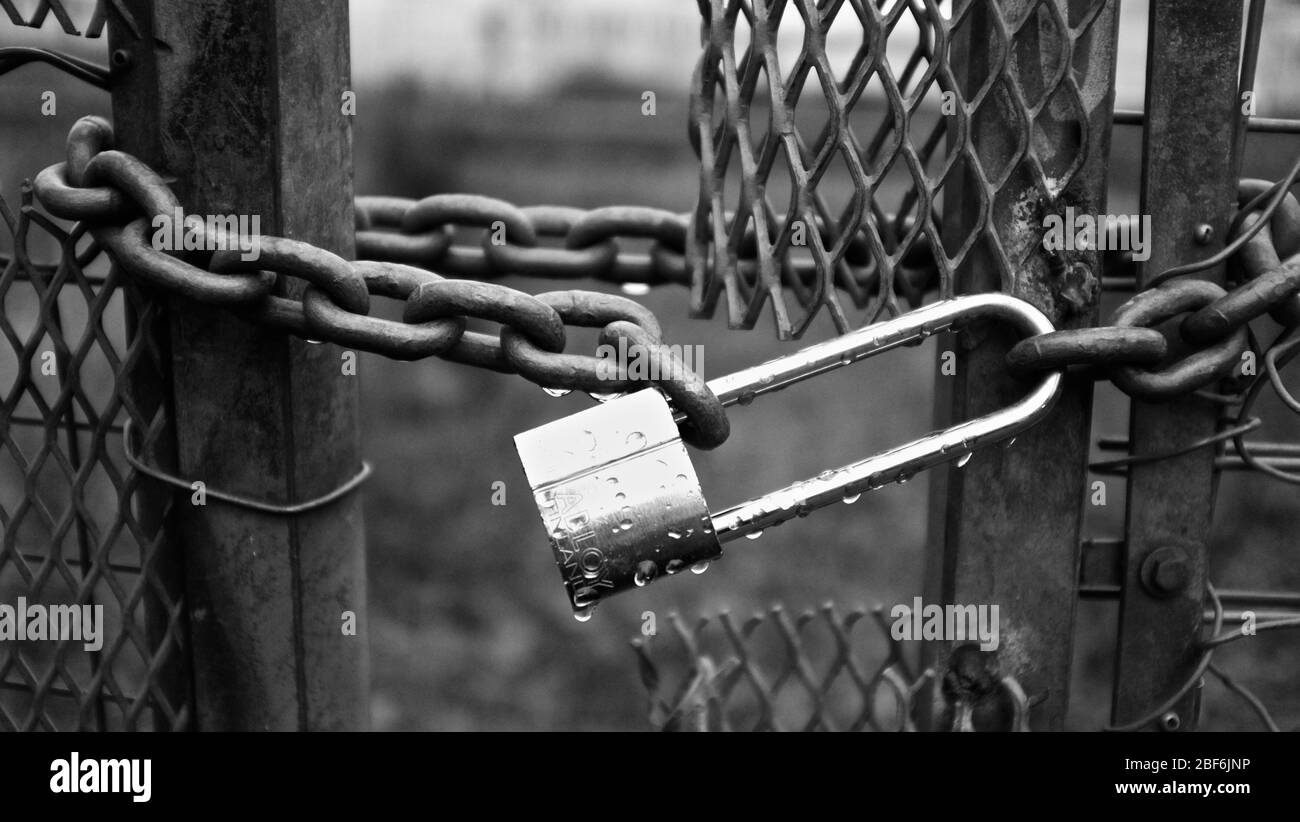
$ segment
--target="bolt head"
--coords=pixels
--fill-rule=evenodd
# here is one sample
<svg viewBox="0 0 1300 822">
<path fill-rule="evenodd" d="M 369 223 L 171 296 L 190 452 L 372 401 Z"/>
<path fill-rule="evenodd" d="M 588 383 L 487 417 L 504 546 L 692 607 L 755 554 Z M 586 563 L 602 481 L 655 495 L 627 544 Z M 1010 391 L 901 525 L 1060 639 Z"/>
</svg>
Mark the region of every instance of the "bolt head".
<svg viewBox="0 0 1300 822">
<path fill-rule="evenodd" d="M 1187 562 L 1182 559 L 1175 558 L 1165 560 L 1158 563 L 1155 570 L 1154 581 L 1158 588 L 1169 593 L 1180 591 L 1186 587 L 1190 579 L 1190 569 Z"/>
<path fill-rule="evenodd" d="M 1175 547 L 1162 547 L 1152 552 L 1143 563 L 1141 570 L 1141 579 L 1146 589 L 1153 595 L 1159 597 L 1168 597 L 1185 590 L 1191 583 L 1193 568 L 1189 557 L 1183 549 Z"/>
<path fill-rule="evenodd" d="M 1214 239 L 1214 229 L 1209 223 L 1201 223 L 1194 229 L 1194 237 L 1197 243 L 1203 245 L 1207 245 Z"/>
</svg>

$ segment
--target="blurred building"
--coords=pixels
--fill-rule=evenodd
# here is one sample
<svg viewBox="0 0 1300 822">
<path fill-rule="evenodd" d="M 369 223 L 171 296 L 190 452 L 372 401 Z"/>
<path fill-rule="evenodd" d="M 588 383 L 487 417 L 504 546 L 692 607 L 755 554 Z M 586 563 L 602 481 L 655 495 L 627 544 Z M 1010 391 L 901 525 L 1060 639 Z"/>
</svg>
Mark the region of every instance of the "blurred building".
<svg viewBox="0 0 1300 822">
<path fill-rule="evenodd" d="M 397 76 L 411 77 L 441 89 L 481 96 L 522 97 L 546 92 L 582 76 L 595 76 L 610 82 L 653 88 L 658 82 L 682 89 L 699 52 L 699 10 L 693 1 L 615 2 L 608 0 L 474 0 L 467 2 L 420 2 L 414 0 L 352 0 L 354 80 L 360 88 Z"/>
<path fill-rule="evenodd" d="M 354 78 L 362 87 L 400 76 L 412 77 L 433 87 L 476 96 L 523 97 L 545 93 L 584 75 L 635 87 L 683 90 L 699 53 L 700 17 L 695 0 L 462 0 L 458 2 L 419 0 L 352 0 Z M 1300 111 L 1300 87 L 1289 81 L 1300 69 L 1300 51 L 1293 47 L 1300 37 L 1300 3 L 1269 4 L 1256 86 L 1259 115 L 1280 115 Z M 1121 4 L 1121 41 L 1117 59 L 1117 107 L 1140 109 L 1143 97 L 1148 3 L 1126 1 Z M 861 29 L 847 4 L 827 37 L 832 66 L 843 67 L 862 41 Z M 896 75 L 916 44 L 918 29 L 911 17 L 905 14 L 890 36 L 888 54 Z M 803 29 L 793 2 L 783 19 L 778 52 L 783 64 L 788 66 L 798 52 Z"/>
<path fill-rule="evenodd" d="M 545 94 L 579 78 L 682 94 L 699 53 L 700 19 L 696 0 L 350 0 L 355 85 L 373 87 L 404 76 L 435 89 L 473 96 L 518 98 Z M 1258 115 L 1277 116 L 1300 114 L 1300 86 L 1291 81 L 1300 71 L 1300 3 L 1268 4 L 1256 87 Z M 1145 70 L 1147 1 L 1121 2 L 1121 41 L 1118 56 L 1117 107 L 1141 108 Z M 0 30 L 1 45 L 40 45 L 102 60 L 106 41 L 63 36 L 52 14 L 38 32 L 5 24 Z M 831 65 L 842 68 L 861 42 L 861 30 L 846 3 L 828 37 Z M 897 74 L 916 43 L 917 25 L 906 14 L 890 35 L 889 58 Z M 777 51 L 786 66 L 798 52 L 803 29 L 793 2 L 787 6 Z M 61 0 L 74 22 L 82 26 L 89 20 L 95 0 Z M 30 16 L 40 0 L 11 0 L 22 16 Z"/>
</svg>

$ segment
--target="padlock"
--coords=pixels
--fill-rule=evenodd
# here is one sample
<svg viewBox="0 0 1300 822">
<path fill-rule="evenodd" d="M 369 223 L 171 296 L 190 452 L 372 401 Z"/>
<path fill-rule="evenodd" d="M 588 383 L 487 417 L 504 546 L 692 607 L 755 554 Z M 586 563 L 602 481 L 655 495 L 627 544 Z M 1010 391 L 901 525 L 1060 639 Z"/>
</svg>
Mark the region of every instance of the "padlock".
<svg viewBox="0 0 1300 822">
<path fill-rule="evenodd" d="M 700 571 L 722 554 L 722 544 L 762 531 L 836 501 L 851 501 L 859 495 L 950 460 L 962 465 L 976 448 L 1012 438 L 1047 414 L 1059 394 L 1063 372 L 1047 372 L 1027 395 L 1010 406 L 715 513 L 711 514 L 677 427 L 685 416 L 676 413 L 659 389 L 647 388 L 613 398 L 587 410 L 515 436 L 516 447 L 548 535 L 575 614 L 584 620 L 598 600 L 688 569 Z M 891 320 L 874 324 L 707 383 L 724 406 L 747 404 L 759 396 L 902 345 L 919 343 L 929 336 L 981 318 L 1009 322 L 1028 337 L 1053 331 L 1052 323 L 1030 303 L 997 293 L 958 297 L 934 303 Z"/>
</svg>

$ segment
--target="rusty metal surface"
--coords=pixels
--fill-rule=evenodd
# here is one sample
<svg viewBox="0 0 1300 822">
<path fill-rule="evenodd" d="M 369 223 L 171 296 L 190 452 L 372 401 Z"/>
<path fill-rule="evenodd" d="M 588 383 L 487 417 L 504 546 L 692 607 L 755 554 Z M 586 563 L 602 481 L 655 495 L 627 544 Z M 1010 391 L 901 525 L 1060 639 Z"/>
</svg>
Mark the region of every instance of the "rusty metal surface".
<svg viewBox="0 0 1300 822">
<path fill-rule="evenodd" d="M 1166 268 L 1198 259 L 1222 245 L 1235 192 L 1236 170 L 1232 165 L 1243 5 L 1202 0 L 1152 0 L 1149 34 L 1142 212 L 1151 215 L 1151 257 L 1139 270 L 1139 285 Z M 1200 657 L 1197 646 L 1206 578 L 1206 545 L 1214 499 L 1213 449 L 1202 449 L 1179 456 L 1132 466 L 1129 471 L 1124 582 L 1121 601 L 1112 718 L 1117 725 L 1130 724 L 1148 715 L 1185 682 Z M 1133 401 L 1131 435 L 1134 455 L 1174 453 L 1188 442 L 1215 433 L 1219 408 L 1204 399 L 1192 397 L 1158 406 Z M 1187 557 L 1189 572 L 1184 588 L 1171 596 L 1155 597 L 1140 581 L 1142 565 L 1153 552 L 1165 548 L 1181 550 Z M 1195 728 L 1197 695 L 1192 692 L 1172 708 L 1182 729 Z M 1205 222 L 1215 229 L 1211 247 L 1196 242 L 1195 227 Z M 1226 272 L 1219 266 L 1199 276 L 1222 284 Z"/>
<path fill-rule="evenodd" d="M 1105 213 L 1105 153 L 1110 132 L 1118 3 L 1056 2 L 959 3 L 967 19 L 954 44 L 953 70 L 959 87 L 994 89 L 979 99 L 969 125 L 978 166 L 953 197 L 945 199 L 945 230 L 954 238 L 972 237 L 972 252 L 956 267 L 954 288 L 962 291 L 1005 290 L 1037 305 L 1063 330 L 1095 325 L 1100 297 L 1100 255 L 1095 251 L 1070 252 L 1062 265 L 1049 258 L 1042 244 L 1044 217 L 1072 206 L 1083 213 Z M 1028 720 L 1034 729 L 1061 729 L 1067 708 L 1074 629 L 1075 590 L 1085 491 L 1092 381 L 1086 376 L 1070 375 L 1053 414 L 1009 448 L 975 461 L 961 470 L 938 471 L 931 485 L 931 532 L 926 585 L 930 601 L 1000 604 L 1005 639 L 985 675 L 1014 675 L 1035 703 Z M 1007 374 L 1004 358 L 1015 338 L 988 335 L 973 348 L 958 346 L 957 376 L 936 380 L 936 424 L 992 408 L 1023 391 L 1022 384 Z M 1033 122 L 1054 140 L 1047 145 L 1026 139 L 1026 122 Z M 951 649 L 932 646 L 928 663 L 944 670 Z"/>
<path fill-rule="evenodd" d="M 256 214 L 274 231 L 352 256 L 349 120 L 338 116 L 336 88 L 346 87 L 348 73 L 346 8 L 336 1 L 160 3 L 132 0 L 124 5 L 143 27 L 171 47 L 153 48 L 111 28 L 111 46 L 129 52 L 131 65 L 113 91 L 120 146 L 174 176 L 179 201 L 195 213 Z M 281 518 L 215 503 L 200 508 L 182 503 L 175 509 L 183 548 L 195 666 L 196 725 L 205 729 L 302 728 L 362 728 L 368 725 L 368 675 L 364 628 L 351 638 L 340 631 L 342 612 L 353 611 L 365 626 L 364 561 L 360 501 L 355 495 L 299 517 Z M 290 502 L 323 494 L 352 476 L 359 466 L 355 381 L 340 375 L 338 351 L 258 329 L 219 309 L 171 298 L 168 307 L 177 474 L 264 500 Z"/>
</svg>

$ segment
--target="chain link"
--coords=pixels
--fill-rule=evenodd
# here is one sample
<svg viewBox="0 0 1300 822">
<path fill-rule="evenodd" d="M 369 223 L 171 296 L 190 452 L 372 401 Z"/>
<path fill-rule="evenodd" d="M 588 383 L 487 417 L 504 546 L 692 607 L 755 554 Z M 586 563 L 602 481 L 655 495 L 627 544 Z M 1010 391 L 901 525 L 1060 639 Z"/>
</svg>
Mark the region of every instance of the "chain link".
<svg viewBox="0 0 1300 822">
<path fill-rule="evenodd" d="M 1229 292 L 1210 282 L 1185 278 L 1225 253 L 1221 252 L 1199 262 L 1166 270 L 1151 280 L 1159 284 L 1135 295 L 1113 313 L 1110 326 L 1055 332 L 1018 342 L 1008 354 L 1008 368 L 1019 374 L 1079 365 L 1102 366 L 1115 385 L 1131 396 L 1150 401 L 1163 401 L 1205 388 L 1233 374 L 1249 349 L 1249 323 L 1267 312 L 1288 331 L 1300 324 L 1300 201 L 1277 185 L 1290 185 L 1297 177 L 1295 170 L 1280 184 L 1254 179 L 1242 180 L 1238 188 L 1239 214 L 1233 241 L 1224 250 L 1234 250 L 1231 260 L 1237 286 Z M 1181 316 L 1176 328 L 1161 333 L 1153 328 Z M 1273 384 L 1281 388 L 1280 378 L 1270 375 Z M 1262 211 L 1254 212 L 1266 199 L 1270 201 Z"/>
<path fill-rule="evenodd" d="M 656 382 L 688 418 L 683 435 L 706 448 L 725 441 L 729 428 L 718 398 L 662 342 L 659 323 L 645 307 L 619 296 L 585 291 L 555 291 L 534 296 L 490 281 L 511 275 L 655 285 L 692 283 L 686 256 L 690 217 L 658 209 L 620 205 L 586 211 L 557 206 L 522 207 L 481 195 L 443 194 L 416 200 L 393 197 L 361 197 L 356 200 L 357 263 L 297 240 L 262 235 L 255 260 L 231 239 L 183 213 L 166 180 L 132 156 L 113 149 L 112 126 L 101 117 L 84 117 L 70 130 L 66 162 L 47 167 L 34 180 L 35 193 L 54 216 L 84 222 L 117 262 L 143 282 L 199 302 L 226 305 L 250 319 L 302 337 L 409 360 L 431 356 L 524 377 L 555 392 L 581 390 L 600 396 L 631 390 L 637 382 L 599 357 L 566 352 L 566 327 L 602 328 L 601 343 L 634 342 L 658 363 Z M 1095 368 L 1131 396 L 1155 402 L 1203 389 L 1231 375 L 1249 349 L 1248 323 L 1268 312 L 1289 331 L 1300 325 L 1300 203 L 1285 189 L 1295 182 L 1300 165 L 1284 181 L 1242 180 L 1238 194 L 1241 208 L 1230 245 L 1211 258 L 1163 272 L 1115 312 L 1109 326 L 1055 332 L 1019 341 L 1007 355 L 1007 369 L 1018 375 L 1082 366 Z M 872 294 L 881 274 L 866 235 L 866 227 L 845 244 L 836 284 L 855 296 Z M 917 306 L 939 281 L 931 249 L 921 243 L 896 262 L 894 290 Z M 146 238 L 152 219 L 181 216 L 210 253 L 182 258 L 155 249 Z M 781 262 L 781 277 L 795 292 L 816 287 L 815 263 L 790 257 Z M 1203 280 L 1184 277 L 1230 255 L 1237 286 L 1230 292 Z M 741 277 L 758 277 L 757 240 L 751 226 L 739 245 Z M 404 303 L 401 322 L 370 316 L 371 295 Z M 284 297 L 284 277 L 307 281 L 301 300 Z M 467 329 L 467 318 L 497 322 L 496 335 Z M 1273 370 L 1293 352 L 1290 342 L 1284 353 L 1264 358 Z M 481 229 L 482 237 L 469 243 L 459 241 L 470 229 Z M 623 248 L 627 239 L 646 245 L 640 252 Z M 825 236 L 830 226 L 811 227 Z M 467 279 L 443 279 L 442 272 Z"/>
<path fill-rule="evenodd" d="M 249 254 L 253 238 L 232 238 L 184 211 L 165 180 L 137 158 L 113 149 L 113 127 L 101 117 L 84 117 L 69 131 L 67 161 L 41 171 L 33 189 L 51 215 L 84 223 L 120 266 L 146 284 L 199 302 L 228 306 L 247 318 L 314 341 L 327 341 L 404 360 L 434 356 L 523 376 L 554 392 L 578 388 L 601 396 L 636 388 L 623 362 L 614 369 L 597 357 L 566 353 L 566 326 L 616 328 L 615 334 L 635 339 L 657 363 L 652 382 L 678 403 L 694 443 L 712 448 L 726 440 L 729 429 L 720 401 L 661 341 L 661 326 L 649 310 L 629 299 L 595 292 L 561 291 L 534 296 L 485 280 L 519 272 L 564 278 L 582 276 L 625 282 L 685 282 L 685 217 L 654 209 L 624 206 L 585 211 L 548 206 L 521 208 L 496 199 L 474 195 L 440 195 L 415 201 L 392 198 L 360 198 L 357 202 L 357 242 L 361 256 L 376 258 L 353 262 L 298 240 L 263 235 L 256 238 L 257 255 Z M 185 234 L 207 251 L 184 259 L 156 249 L 146 237 L 158 217 L 183 220 Z M 370 316 L 372 294 L 404 301 L 402 323 Z M 649 253 L 627 259 L 617 250 L 619 237 L 645 238 L 653 243 Z M 456 228 L 486 228 L 481 248 L 453 245 Z M 500 323 L 497 336 L 466 330 L 469 317 Z M 284 295 L 287 276 L 307 282 L 300 301 Z M 432 267 L 475 276 L 474 280 L 446 279 L 424 268 Z M 564 248 L 542 248 L 538 237 L 564 237 Z"/>
</svg>

